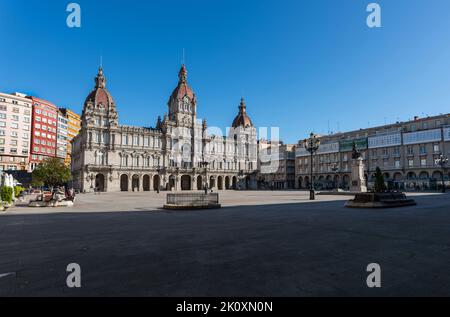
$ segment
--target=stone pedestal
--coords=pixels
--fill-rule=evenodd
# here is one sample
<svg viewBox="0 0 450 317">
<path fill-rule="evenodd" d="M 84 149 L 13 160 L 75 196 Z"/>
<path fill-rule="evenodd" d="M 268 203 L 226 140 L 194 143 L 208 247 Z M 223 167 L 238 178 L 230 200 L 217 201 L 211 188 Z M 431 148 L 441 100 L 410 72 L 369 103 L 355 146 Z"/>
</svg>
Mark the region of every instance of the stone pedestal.
<svg viewBox="0 0 450 317">
<path fill-rule="evenodd" d="M 385 193 L 360 193 L 355 195 L 355 199 L 347 202 L 346 207 L 353 208 L 391 208 L 400 207 L 413 206 L 417 205 L 413 199 L 407 198 L 405 194 L 400 192 L 387 192 Z"/>
<path fill-rule="evenodd" d="M 352 161 L 352 169 L 351 178 L 350 191 L 353 192 L 367 192 L 367 188 L 365 184 L 363 159 L 361 158 L 357 158 Z"/>
</svg>

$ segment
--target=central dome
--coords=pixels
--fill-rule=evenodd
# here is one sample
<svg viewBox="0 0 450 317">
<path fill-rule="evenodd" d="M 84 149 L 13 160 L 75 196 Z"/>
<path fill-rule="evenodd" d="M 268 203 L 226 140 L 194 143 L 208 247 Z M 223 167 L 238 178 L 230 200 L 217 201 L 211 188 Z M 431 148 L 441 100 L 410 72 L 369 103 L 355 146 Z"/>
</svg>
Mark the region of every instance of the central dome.
<svg viewBox="0 0 450 317">
<path fill-rule="evenodd" d="M 179 72 L 179 82 L 177 86 L 171 95 L 169 103 L 172 101 L 177 100 L 181 100 L 187 97 L 189 98 L 191 102 L 195 105 L 196 103 L 196 97 L 194 92 L 187 82 L 187 77 L 188 73 L 184 64 L 183 64 Z"/>
<path fill-rule="evenodd" d="M 101 66 L 95 79 L 95 85 L 96 83 L 94 90 L 90 93 L 86 99 L 85 104 L 89 103 L 89 102 L 93 103 L 96 108 L 99 105 L 103 105 L 104 107 L 108 107 L 113 104 L 114 104 L 114 101 L 112 97 L 106 88 L 106 79 L 103 73 L 103 70 Z"/>
<path fill-rule="evenodd" d="M 245 128 L 252 127 L 253 127 L 253 124 L 249 116 L 247 115 L 246 110 L 246 106 L 244 98 L 242 98 L 241 101 L 239 108 L 239 112 L 237 116 L 234 120 L 232 126 L 233 128 L 237 128 L 241 126 Z"/>
</svg>

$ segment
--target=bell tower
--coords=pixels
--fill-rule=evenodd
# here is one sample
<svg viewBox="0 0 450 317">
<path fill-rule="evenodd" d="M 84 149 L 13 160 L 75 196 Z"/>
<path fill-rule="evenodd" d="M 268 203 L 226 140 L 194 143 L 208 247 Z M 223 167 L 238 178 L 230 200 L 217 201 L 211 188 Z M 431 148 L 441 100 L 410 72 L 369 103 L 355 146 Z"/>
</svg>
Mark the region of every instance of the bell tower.
<svg viewBox="0 0 450 317">
<path fill-rule="evenodd" d="M 84 104 L 82 116 L 82 126 L 118 126 L 118 116 L 115 103 L 112 97 L 106 87 L 106 78 L 104 75 L 103 68 L 99 67 L 98 73 L 95 79 L 95 87 L 92 92 L 88 96 Z"/>
<path fill-rule="evenodd" d="M 178 84 L 171 96 L 168 103 L 169 113 L 169 119 L 178 123 L 182 123 L 183 125 L 192 124 L 195 120 L 197 112 L 197 100 L 194 92 L 188 83 L 188 73 L 186 68 L 183 63 L 179 72 L 178 77 L 179 79 Z"/>
</svg>

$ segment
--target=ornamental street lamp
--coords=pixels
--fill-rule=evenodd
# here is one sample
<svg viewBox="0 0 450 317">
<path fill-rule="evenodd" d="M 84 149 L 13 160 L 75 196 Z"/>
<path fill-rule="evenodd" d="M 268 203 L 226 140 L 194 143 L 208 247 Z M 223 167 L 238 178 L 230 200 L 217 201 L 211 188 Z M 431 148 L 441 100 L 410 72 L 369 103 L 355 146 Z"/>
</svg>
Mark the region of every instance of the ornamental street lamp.
<svg viewBox="0 0 450 317">
<path fill-rule="evenodd" d="M 160 165 L 159 164 L 157 168 L 158 178 L 157 191 L 158 195 L 160 193 L 161 181 L 161 175 L 160 175 L 162 171 L 162 169 Z"/>
<path fill-rule="evenodd" d="M 313 177 L 313 159 L 320 146 L 320 139 L 313 133 L 311 133 L 309 139 L 304 140 L 304 146 L 306 150 L 306 151 L 310 153 L 311 160 L 310 165 L 310 175 L 311 179 L 310 186 L 310 200 L 315 200 L 315 193 Z"/>
<path fill-rule="evenodd" d="M 202 139 L 203 143 L 202 152 L 202 162 L 199 164 L 203 167 L 205 171 L 205 183 L 204 185 L 205 195 L 208 195 L 208 172 L 208 168 L 209 162 L 206 161 L 206 153 L 208 144 L 211 143 L 212 139 L 207 135 L 207 124 L 206 120 L 203 120 L 202 127 Z"/>
<path fill-rule="evenodd" d="M 90 174 L 89 178 L 91 181 L 91 187 L 90 187 L 92 191 L 94 189 L 94 185 L 93 182 L 95 178 L 94 174 Z"/>
<path fill-rule="evenodd" d="M 440 166 L 442 170 L 442 189 L 442 193 L 444 193 L 446 192 L 444 176 L 445 172 L 445 168 L 448 163 L 449 160 L 450 159 L 442 154 L 441 154 L 438 159 L 435 160 L 436 164 Z"/>
</svg>

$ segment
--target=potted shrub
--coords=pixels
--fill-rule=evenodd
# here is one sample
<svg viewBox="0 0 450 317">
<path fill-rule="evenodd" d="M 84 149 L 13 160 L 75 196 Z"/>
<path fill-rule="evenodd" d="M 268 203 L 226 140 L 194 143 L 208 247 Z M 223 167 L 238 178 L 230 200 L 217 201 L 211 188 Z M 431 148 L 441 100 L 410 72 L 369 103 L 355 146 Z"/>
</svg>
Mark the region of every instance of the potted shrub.
<svg viewBox="0 0 450 317">
<path fill-rule="evenodd" d="M 14 189 L 15 197 L 17 198 L 26 190 L 23 187 L 19 186 L 15 186 Z"/>
<path fill-rule="evenodd" d="M 2 205 L 4 208 L 6 210 L 12 206 L 13 200 L 13 193 L 14 189 L 11 187 L 9 187 L 3 186 L 0 191 L 1 201 L 2 201 Z"/>
</svg>

